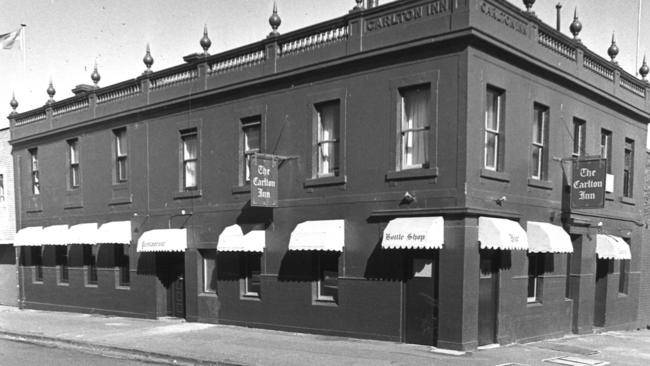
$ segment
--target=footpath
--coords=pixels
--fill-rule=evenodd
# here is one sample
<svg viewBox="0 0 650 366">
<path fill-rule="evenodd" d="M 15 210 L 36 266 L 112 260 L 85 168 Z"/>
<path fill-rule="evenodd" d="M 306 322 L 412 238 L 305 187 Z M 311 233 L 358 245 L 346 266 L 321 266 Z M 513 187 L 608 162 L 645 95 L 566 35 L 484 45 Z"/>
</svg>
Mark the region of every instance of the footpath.
<svg viewBox="0 0 650 366">
<path fill-rule="evenodd" d="M 478 350 L 466 353 L 449 353 L 427 346 L 296 333 L 199 323 L 189 323 L 174 319 L 140 319 L 72 313 L 29 310 L 0 306 L 0 337 L 11 340 L 79 349 L 90 352 L 134 359 L 178 365 L 266 366 L 385 365 L 544 365 L 650 365 L 650 331 L 610 332 L 580 336 L 570 336 L 558 339 L 524 344 L 518 344 Z"/>
</svg>

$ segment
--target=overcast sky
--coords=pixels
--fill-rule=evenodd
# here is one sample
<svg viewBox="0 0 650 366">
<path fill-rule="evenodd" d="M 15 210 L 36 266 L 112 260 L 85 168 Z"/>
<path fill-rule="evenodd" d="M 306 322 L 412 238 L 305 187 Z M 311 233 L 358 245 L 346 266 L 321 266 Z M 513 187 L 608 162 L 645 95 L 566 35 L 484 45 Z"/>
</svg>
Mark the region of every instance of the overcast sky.
<svg viewBox="0 0 650 366">
<path fill-rule="evenodd" d="M 213 43 L 209 53 L 214 54 L 265 38 L 269 31 L 268 18 L 272 12 L 273 0 L 9 0 L 0 0 L 0 34 L 16 30 L 22 22 L 26 24 L 26 59 L 23 67 L 22 52 L 17 49 L 0 51 L 0 127 L 7 124 L 6 116 L 12 111 L 9 104 L 13 90 L 19 103 L 18 112 L 24 112 L 41 106 L 49 99 L 45 91 L 51 78 L 57 91 L 55 99 L 60 100 L 72 96 L 71 88 L 79 84 L 92 84 L 90 76 L 96 61 L 101 75 L 100 86 L 106 86 L 139 76 L 145 68 L 142 61 L 148 41 L 154 61 L 153 70 L 159 70 L 182 63 L 182 56 L 201 51 L 199 43 L 205 23 L 208 27 L 209 35 Z M 575 6 L 583 26 L 581 38 L 590 49 L 606 58 L 613 30 L 620 50 L 618 61 L 625 70 L 633 74 L 638 67 L 636 63 L 638 0 L 558 0 L 562 4 L 562 31 L 567 34 Z M 282 33 L 346 14 L 356 3 L 352 0 L 277 0 L 282 24 L 278 30 Z M 646 1 L 642 13 L 644 21 L 641 30 L 639 53 L 639 64 L 645 52 L 650 52 L 650 2 Z M 533 10 L 547 24 L 555 26 L 555 0 L 537 0 Z M 523 9 L 522 1 L 510 0 L 516 6 Z M 381 5 L 390 1 L 380 0 Z"/>
</svg>

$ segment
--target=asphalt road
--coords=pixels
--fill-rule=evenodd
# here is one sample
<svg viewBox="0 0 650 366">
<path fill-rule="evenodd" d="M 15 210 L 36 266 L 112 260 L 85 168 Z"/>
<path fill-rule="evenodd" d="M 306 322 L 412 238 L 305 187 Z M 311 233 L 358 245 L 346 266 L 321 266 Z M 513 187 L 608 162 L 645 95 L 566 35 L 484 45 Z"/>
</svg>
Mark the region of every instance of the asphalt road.
<svg viewBox="0 0 650 366">
<path fill-rule="evenodd" d="M 161 363 L 149 362 L 144 362 L 122 358 L 115 358 L 119 355 L 106 355 L 90 353 L 80 350 L 72 348 L 60 348 L 45 344 L 35 344 L 18 341 L 14 341 L 0 338 L 0 365 L 5 366 L 30 366 L 34 365 L 43 366 L 74 366 L 78 365 L 109 366 L 141 366 L 162 365 Z"/>
</svg>

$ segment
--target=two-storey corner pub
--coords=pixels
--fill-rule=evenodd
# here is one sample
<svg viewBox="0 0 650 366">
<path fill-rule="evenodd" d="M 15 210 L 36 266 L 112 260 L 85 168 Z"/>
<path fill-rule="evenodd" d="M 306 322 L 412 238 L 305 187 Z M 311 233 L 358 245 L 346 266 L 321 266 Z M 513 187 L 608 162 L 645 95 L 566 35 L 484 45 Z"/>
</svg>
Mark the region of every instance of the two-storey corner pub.
<svg viewBox="0 0 650 366">
<path fill-rule="evenodd" d="M 281 12 L 274 11 L 269 21 L 273 31 L 255 43 L 210 56 L 207 28 L 199 42 L 204 52 L 184 56 L 184 63 L 166 70 L 151 70 L 156 48 L 147 46 L 142 76 L 102 88 L 98 69 L 91 74 L 95 85 L 78 86 L 73 97 L 54 101 L 54 86 L 48 87 L 49 102 L 43 107 L 10 116 L 17 194 L 21 281 L 20 304 L 26 308 L 100 313 L 152 318 L 170 316 L 197 321 L 413 343 L 463 350 L 489 344 L 532 340 L 599 329 L 621 329 L 637 327 L 643 233 L 643 173 L 650 92 L 645 63 L 637 79 L 614 62 L 618 47 L 610 46 L 610 60 L 596 54 L 579 41 L 580 19 L 570 24 L 573 38 L 541 22 L 533 13 L 502 0 L 402 0 L 371 7 L 357 6 L 341 17 L 281 35 Z"/>
</svg>

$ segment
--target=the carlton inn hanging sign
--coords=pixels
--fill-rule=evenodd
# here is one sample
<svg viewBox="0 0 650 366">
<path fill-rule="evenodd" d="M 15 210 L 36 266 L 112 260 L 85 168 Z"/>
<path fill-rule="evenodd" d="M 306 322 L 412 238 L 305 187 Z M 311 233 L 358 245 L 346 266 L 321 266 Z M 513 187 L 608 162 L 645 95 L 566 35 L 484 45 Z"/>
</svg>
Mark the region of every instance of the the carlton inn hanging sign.
<svg viewBox="0 0 650 366">
<path fill-rule="evenodd" d="M 577 160 L 573 160 L 570 201 L 572 209 L 584 209 L 603 208 L 605 199 L 606 173 L 606 159 L 596 158 L 586 158 Z"/>
<path fill-rule="evenodd" d="M 251 206 L 264 207 L 277 207 L 278 203 L 278 158 L 272 155 L 256 154 L 252 156 L 250 163 L 251 175 L 250 179 L 251 185 Z"/>
</svg>

